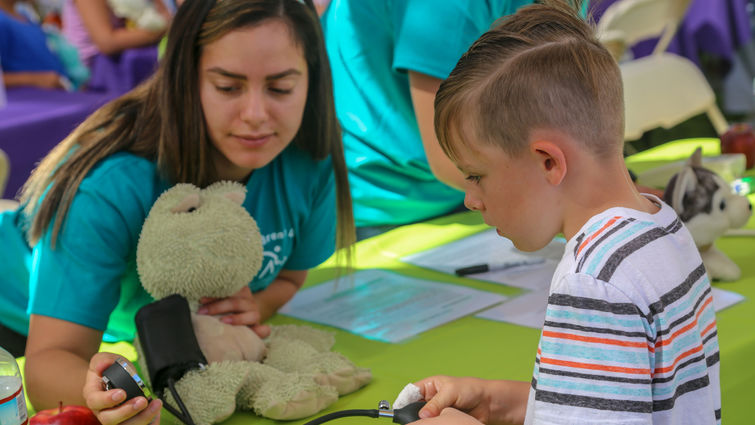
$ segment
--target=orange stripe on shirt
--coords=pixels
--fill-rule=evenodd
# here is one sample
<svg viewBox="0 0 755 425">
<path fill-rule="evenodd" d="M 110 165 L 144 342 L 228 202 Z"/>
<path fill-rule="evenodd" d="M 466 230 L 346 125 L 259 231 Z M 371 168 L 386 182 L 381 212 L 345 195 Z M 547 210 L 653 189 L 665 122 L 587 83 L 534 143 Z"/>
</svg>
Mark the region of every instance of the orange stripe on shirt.
<svg viewBox="0 0 755 425">
<path fill-rule="evenodd" d="M 579 254 L 584 247 L 601 233 L 607 228 L 609 227 L 619 219 L 622 218 L 619 216 L 615 216 L 610 220 L 602 227 L 587 238 L 583 242 L 580 246 L 577 252 L 577 256 Z"/>
<path fill-rule="evenodd" d="M 656 342 L 655 347 L 664 346 L 670 344 L 675 338 L 681 334 L 686 332 L 692 328 L 697 326 L 698 321 L 699 317 L 707 306 L 712 302 L 712 297 L 708 297 L 704 303 L 701 306 L 697 313 L 696 313 L 694 321 L 683 327 L 679 329 L 675 332 L 667 339 Z"/>
<path fill-rule="evenodd" d="M 714 321 L 710 324 L 701 332 L 700 336 L 703 337 L 712 329 L 716 326 L 716 322 Z"/>
<path fill-rule="evenodd" d="M 555 365 L 582 369 L 597 370 L 633 374 L 650 375 L 650 369 L 638 368 L 632 368 L 615 366 L 578 362 L 559 360 L 541 357 L 539 362 L 543 363 Z"/>
<path fill-rule="evenodd" d="M 548 331 L 543 331 L 542 334 L 544 336 L 561 339 L 603 344 L 630 347 L 649 348 L 647 342 L 634 342 L 602 338 L 584 336 L 572 334 Z"/>
<path fill-rule="evenodd" d="M 654 370 L 654 374 L 659 374 L 668 372 L 674 369 L 679 362 L 686 357 L 692 354 L 699 352 L 703 349 L 702 345 L 697 347 L 689 350 L 683 353 L 676 357 L 674 361 L 671 365 L 664 368 L 657 368 Z"/>
</svg>

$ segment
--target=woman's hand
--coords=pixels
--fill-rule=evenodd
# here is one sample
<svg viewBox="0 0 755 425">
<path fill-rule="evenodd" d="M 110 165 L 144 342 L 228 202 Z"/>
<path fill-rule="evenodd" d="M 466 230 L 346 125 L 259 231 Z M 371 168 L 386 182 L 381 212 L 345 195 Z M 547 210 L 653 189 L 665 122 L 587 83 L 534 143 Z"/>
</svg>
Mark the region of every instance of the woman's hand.
<svg viewBox="0 0 755 425">
<path fill-rule="evenodd" d="M 200 300 L 201 305 L 198 311 L 199 314 L 217 315 L 222 317 L 219 319 L 224 323 L 232 325 L 249 326 L 259 337 L 264 338 L 270 334 L 269 326 L 261 324 L 261 316 L 259 307 L 249 287 L 246 286 L 230 297 L 220 298 L 203 297 Z"/>
<path fill-rule="evenodd" d="M 102 381 L 102 373 L 121 356 L 111 353 L 100 352 L 96 354 L 91 358 L 83 390 L 83 394 L 87 407 L 91 409 L 103 425 L 122 423 L 133 425 L 160 423 L 160 411 L 162 407 L 162 403 L 158 398 L 148 403 L 147 398 L 139 396 L 124 402 L 127 393 L 122 389 L 105 390 Z"/>
</svg>

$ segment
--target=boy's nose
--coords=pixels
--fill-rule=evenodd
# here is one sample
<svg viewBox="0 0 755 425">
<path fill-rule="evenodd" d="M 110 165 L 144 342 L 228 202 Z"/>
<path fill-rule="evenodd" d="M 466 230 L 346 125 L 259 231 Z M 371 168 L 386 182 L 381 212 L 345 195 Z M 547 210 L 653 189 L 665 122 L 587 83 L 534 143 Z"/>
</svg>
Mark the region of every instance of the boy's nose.
<svg viewBox="0 0 755 425">
<path fill-rule="evenodd" d="M 465 194 L 464 203 L 465 207 L 473 211 L 478 211 L 482 209 L 482 202 L 477 198 L 472 196 L 467 193 Z"/>
</svg>

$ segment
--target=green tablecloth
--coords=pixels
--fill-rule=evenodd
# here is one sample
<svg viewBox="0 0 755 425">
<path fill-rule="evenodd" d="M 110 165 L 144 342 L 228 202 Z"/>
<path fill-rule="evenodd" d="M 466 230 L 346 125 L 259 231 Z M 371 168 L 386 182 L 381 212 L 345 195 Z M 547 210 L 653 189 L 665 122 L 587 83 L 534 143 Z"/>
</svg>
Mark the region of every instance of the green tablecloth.
<svg viewBox="0 0 755 425">
<path fill-rule="evenodd" d="M 433 374 L 463 375 L 530 381 L 540 330 L 468 316 L 431 330 L 402 343 L 390 344 L 366 339 L 347 332 L 315 324 L 309 325 L 334 331 L 336 335 L 336 349 L 361 366 L 371 368 L 374 377 L 373 382 L 355 393 L 344 396 L 322 413 L 354 408 L 375 409 L 379 400 L 386 399 L 392 402 L 400 390 L 408 383 Z M 755 398 L 755 366 L 748 362 L 755 359 L 755 332 L 751 329 L 755 321 L 755 237 L 723 237 L 717 245 L 742 267 L 743 278 L 737 282 L 713 284 L 720 288 L 738 292 L 748 299 L 717 314 L 721 359 L 721 382 L 723 398 L 723 420 L 725 424 L 753 424 L 751 409 Z M 509 296 L 518 294 L 521 290 L 492 283 L 457 277 L 404 263 L 398 260 L 405 255 L 434 247 L 486 229 L 478 213 L 466 212 L 423 223 L 404 226 L 358 243 L 356 247 L 356 269 L 381 268 L 410 276 L 467 286 Z M 657 160 L 663 162 L 688 156 L 697 145 L 704 144 L 706 154 L 717 154 L 717 140 L 711 139 L 670 143 L 628 159 L 632 167 L 643 168 Z M 282 422 L 263 419 L 249 413 L 239 412 L 223 423 L 227 425 L 256 424 L 304 424 L 306 420 Z M 315 285 L 336 276 L 332 259 L 311 272 L 306 285 Z M 350 418 L 334 423 L 354 424 L 389 423 L 388 419 Z M 272 324 L 305 323 L 299 320 L 279 315 L 272 320 Z M 755 217 L 746 226 L 755 230 Z M 751 195 L 751 201 L 755 203 L 755 195 Z M 755 175 L 755 170 L 750 170 L 749 175 Z"/>
</svg>

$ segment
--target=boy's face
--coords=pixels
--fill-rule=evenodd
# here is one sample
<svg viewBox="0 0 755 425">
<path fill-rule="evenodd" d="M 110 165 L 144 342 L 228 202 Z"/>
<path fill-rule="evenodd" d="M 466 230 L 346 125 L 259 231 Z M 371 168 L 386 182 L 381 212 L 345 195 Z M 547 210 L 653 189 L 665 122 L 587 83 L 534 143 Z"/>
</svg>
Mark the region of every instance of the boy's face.
<svg viewBox="0 0 755 425">
<path fill-rule="evenodd" d="M 497 146 L 476 141 L 471 141 L 464 144 L 459 142 L 456 147 L 458 156 L 456 164 L 465 176 L 465 206 L 482 214 L 485 223 L 496 228 L 499 235 L 509 238 L 517 248 L 523 251 L 533 251 L 544 247 L 558 231 L 552 231 L 555 217 L 555 205 L 550 205 L 547 194 L 548 186 L 544 176 L 540 170 L 537 156 L 527 151 L 523 152 L 516 156 L 510 156 Z"/>
</svg>

